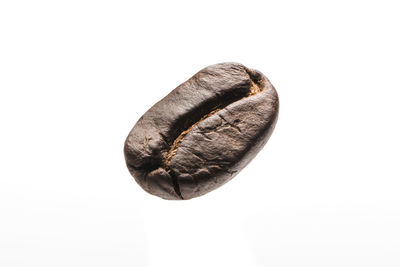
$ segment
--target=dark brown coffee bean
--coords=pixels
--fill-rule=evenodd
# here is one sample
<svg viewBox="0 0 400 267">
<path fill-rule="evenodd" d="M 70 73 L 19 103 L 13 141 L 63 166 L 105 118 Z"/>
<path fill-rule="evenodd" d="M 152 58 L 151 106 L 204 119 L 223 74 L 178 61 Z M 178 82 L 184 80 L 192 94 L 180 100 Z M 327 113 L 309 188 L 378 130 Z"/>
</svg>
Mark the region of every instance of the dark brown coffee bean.
<svg viewBox="0 0 400 267">
<path fill-rule="evenodd" d="M 203 195 L 219 187 L 231 179 L 252 160 L 265 144 L 269 138 L 277 121 L 279 104 L 278 96 L 274 88 L 266 77 L 261 73 L 237 63 L 223 63 L 206 67 L 171 92 L 147 111 L 134 126 L 126 140 L 124 150 L 126 162 L 129 170 L 135 179 L 145 191 L 165 199 L 189 199 Z"/>
</svg>

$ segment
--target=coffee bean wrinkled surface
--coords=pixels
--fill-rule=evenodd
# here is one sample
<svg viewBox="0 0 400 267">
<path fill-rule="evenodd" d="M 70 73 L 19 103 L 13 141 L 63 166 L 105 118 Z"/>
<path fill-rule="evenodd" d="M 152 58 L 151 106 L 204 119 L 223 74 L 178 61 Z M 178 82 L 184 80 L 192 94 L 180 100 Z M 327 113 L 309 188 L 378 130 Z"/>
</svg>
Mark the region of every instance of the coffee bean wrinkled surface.
<svg viewBox="0 0 400 267">
<path fill-rule="evenodd" d="M 152 107 L 139 119 L 129 134 L 125 142 L 124 150 L 127 167 L 139 185 L 147 192 L 165 199 L 189 199 L 203 195 L 219 187 L 231 179 L 247 165 L 264 146 L 272 133 L 278 117 L 279 102 L 277 93 L 267 78 L 261 73 L 237 63 L 222 63 L 209 66 L 201 70 L 188 80 L 180 85 Z"/>
</svg>

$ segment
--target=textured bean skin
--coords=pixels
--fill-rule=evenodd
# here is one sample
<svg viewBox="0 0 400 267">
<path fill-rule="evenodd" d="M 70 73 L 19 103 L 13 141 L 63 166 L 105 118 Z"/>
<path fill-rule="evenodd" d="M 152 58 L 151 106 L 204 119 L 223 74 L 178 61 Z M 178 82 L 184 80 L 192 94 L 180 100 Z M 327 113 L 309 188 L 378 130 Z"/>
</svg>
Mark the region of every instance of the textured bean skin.
<svg viewBox="0 0 400 267">
<path fill-rule="evenodd" d="M 209 66 L 200 71 L 188 80 L 180 85 L 152 107 L 139 119 L 129 134 L 125 142 L 124 150 L 127 167 L 139 185 L 147 192 L 165 199 L 189 199 L 203 195 L 219 187 L 237 175 L 255 156 L 264 146 L 272 133 L 278 117 L 279 103 L 278 95 L 269 80 L 261 73 L 237 63 L 223 63 Z"/>
</svg>

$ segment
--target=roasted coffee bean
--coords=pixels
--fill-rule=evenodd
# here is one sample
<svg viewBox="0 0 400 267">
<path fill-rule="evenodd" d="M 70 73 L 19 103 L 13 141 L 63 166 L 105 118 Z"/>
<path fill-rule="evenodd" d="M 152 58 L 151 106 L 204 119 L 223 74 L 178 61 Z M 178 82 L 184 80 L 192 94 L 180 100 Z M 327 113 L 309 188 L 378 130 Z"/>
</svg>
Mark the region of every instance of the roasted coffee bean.
<svg viewBox="0 0 400 267">
<path fill-rule="evenodd" d="M 277 121 L 279 105 L 278 95 L 269 80 L 261 73 L 237 63 L 223 63 L 206 67 L 171 92 L 147 111 L 138 121 L 129 134 L 125 142 L 124 150 L 127 167 L 139 185 L 147 192 L 165 199 L 189 199 L 203 195 L 219 187 L 231 179 L 253 159 L 266 143 L 270 136 Z"/>
</svg>

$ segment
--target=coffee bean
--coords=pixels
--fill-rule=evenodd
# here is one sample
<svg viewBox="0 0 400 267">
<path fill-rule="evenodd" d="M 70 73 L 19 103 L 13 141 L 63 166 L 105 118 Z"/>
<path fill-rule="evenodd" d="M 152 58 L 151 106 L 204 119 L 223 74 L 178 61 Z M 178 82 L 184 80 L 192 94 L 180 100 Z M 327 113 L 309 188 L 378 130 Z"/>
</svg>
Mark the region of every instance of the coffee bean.
<svg viewBox="0 0 400 267">
<path fill-rule="evenodd" d="M 165 199 L 189 199 L 203 195 L 219 187 L 231 179 L 252 160 L 265 144 L 269 138 L 277 121 L 279 105 L 278 95 L 269 80 L 261 73 L 237 63 L 223 63 L 206 67 L 171 92 L 147 111 L 138 121 L 129 134 L 125 142 L 124 150 L 127 167 L 139 185 L 147 192 Z"/>
</svg>

